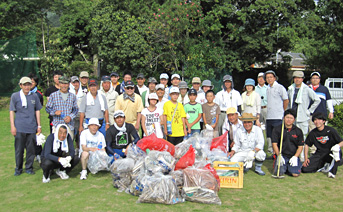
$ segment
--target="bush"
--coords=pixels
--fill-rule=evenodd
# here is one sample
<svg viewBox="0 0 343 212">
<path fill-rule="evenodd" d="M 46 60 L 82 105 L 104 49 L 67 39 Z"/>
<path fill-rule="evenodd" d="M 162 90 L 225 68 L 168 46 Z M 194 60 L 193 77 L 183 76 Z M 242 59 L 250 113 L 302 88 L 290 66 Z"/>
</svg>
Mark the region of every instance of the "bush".
<svg viewBox="0 0 343 212">
<path fill-rule="evenodd" d="M 343 104 L 342 102 L 341 104 L 337 105 L 334 106 L 334 118 L 331 120 L 329 120 L 329 124 L 330 124 L 337 130 L 340 135 L 343 135 Z"/>
</svg>

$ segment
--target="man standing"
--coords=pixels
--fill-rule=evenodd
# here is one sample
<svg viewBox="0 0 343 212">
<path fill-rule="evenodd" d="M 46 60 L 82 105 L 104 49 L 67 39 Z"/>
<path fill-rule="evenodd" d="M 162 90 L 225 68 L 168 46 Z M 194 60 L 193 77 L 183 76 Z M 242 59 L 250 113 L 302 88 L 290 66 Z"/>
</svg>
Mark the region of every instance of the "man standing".
<svg viewBox="0 0 343 212">
<path fill-rule="evenodd" d="M 229 157 L 231 157 L 231 162 L 245 162 L 244 165 L 245 172 L 247 172 L 252 166 L 253 161 L 255 160 L 255 172 L 260 175 L 265 175 L 261 168 L 266 156 L 265 152 L 263 151 L 264 145 L 264 138 L 263 133 L 261 128 L 253 125 L 253 122 L 258 119 L 250 113 L 243 113 L 243 115 L 239 118 L 243 123 L 244 128 L 238 130 L 235 136 L 235 143 L 232 148 L 232 149 L 228 154 Z"/>
<path fill-rule="evenodd" d="M 304 173 L 311 173 L 316 172 L 320 169 L 324 172 L 328 172 L 328 178 L 335 178 L 337 171 L 339 165 L 341 165 L 340 161 L 342 156 L 341 149 L 343 145 L 343 141 L 342 139 L 334 128 L 325 125 L 326 120 L 326 116 L 321 113 L 314 113 L 311 120 L 315 123 L 316 128 L 311 131 L 306 138 L 304 150 L 305 156 L 305 160 L 303 164 L 302 171 Z M 316 146 L 317 150 L 309 159 L 308 157 L 308 150 L 312 145 Z"/>
<path fill-rule="evenodd" d="M 277 81 L 277 77 L 274 71 L 270 70 L 266 72 L 265 71 L 264 77 L 268 84 L 267 93 L 267 116 L 266 120 L 267 128 L 267 135 L 268 151 L 269 153 L 273 153 L 271 139 L 273 128 L 282 124 L 282 120 L 284 111 L 287 109 L 287 106 L 289 102 L 287 92 L 285 88 L 280 84 Z"/>
<path fill-rule="evenodd" d="M 106 98 L 107 104 L 108 105 L 109 121 L 110 125 L 112 125 L 114 124 L 114 120 L 113 116 L 115 109 L 115 105 L 117 97 L 119 96 L 117 92 L 111 86 L 111 78 L 108 76 L 103 76 L 101 80 L 102 82 L 101 86 L 100 91 L 99 93 L 103 94 Z"/>
<path fill-rule="evenodd" d="M 90 81 L 89 79 L 89 93 L 86 94 L 82 100 L 80 107 L 80 120 L 79 131 L 80 135 L 83 130 L 83 120 L 87 125 L 90 118 L 98 118 L 101 126 L 99 130 L 104 136 L 106 135 L 106 131 L 109 127 L 110 126 L 109 119 L 109 115 L 107 102 L 106 97 L 99 92 L 100 93 L 97 92 L 98 88 L 98 83 L 95 79 L 91 79 Z"/>
<path fill-rule="evenodd" d="M 55 92 L 51 94 L 46 106 L 46 112 L 53 117 L 52 125 L 53 123 L 52 132 L 54 133 L 57 125 L 62 124 L 66 124 L 68 127 L 68 132 L 73 140 L 74 134 L 74 119 L 78 114 L 78 108 L 77 103 L 76 96 L 68 91 L 69 89 L 69 79 L 65 76 L 61 76 L 59 79 L 60 86 L 60 90 Z"/>
<path fill-rule="evenodd" d="M 125 84 L 125 92 L 122 94 L 118 96 L 115 106 L 115 111 L 120 110 L 124 111 L 126 119 L 126 122 L 131 124 L 134 125 L 136 130 L 138 131 L 140 127 L 141 117 L 141 112 L 143 109 L 143 104 L 140 95 L 134 93 L 134 90 L 135 86 L 134 84 L 131 80 L 127 80 Z"/>
<path fill-rule="evenodd" d="M 113 72 L 110 74 L 111 82 L 111 88 L 114 90 L 116 90 L 116 88 L 119 84 L 120 86 L 119 80 L 119 76 L 117 72 Z"/>
<path fill-rule="evenodd" d="M 123 82 L 120 84 L 121 85 L 116 87 L 115 91 L 120 95 L 125 92 L 125 84 L 127 81 L 131 81 L 132 80 L 132 76 L 131 72 L 127 71 L 125 73 L 124 71 L 123 78 Z M 137 93 L 135 94 L 141 95 L 139 91 L 137 86 L 135 84 L 134 89 L 134 93 Z"/>
<path fill-rule="evenodd" d="M 171 77 L 171 84 L 173 84 L 169 87 L 170 88 L 166 90 L 168 90 L 168 94 L 170 94 L 170 90 L 171 88 L 175 87 L 179 87 L 179 85 L 181 78 L 179 74 L 173 74 Z M 170 95 L 169 95 L 168 99 L 170 100 L 171 99 Z"/>
<path fill-rule="evenodd" d="M 226 112 L 228 108 L 233 107 L 239 112 L 241 112 L 241 106 L 243 102 L 241 96 L 239 92 L 232 87 L 234 87 L 233 80 L 232 76 L 226 74 L 223 78 L 223 90 L 219 91 L 216 95 L 215 99 L 215 103 L 219 105 L 220 106 L 221 114 L 219 117 L 218 123 L 219 135 L 223 135 L 222 129 L 224 121 L 226 117 Z"/>
<path fill-rule="evenodd" d="M 201 79 L 198 77 L 194 77 L 192 80 L 192 88 L 193 88 L 197 91 L 197 95 L 196 102 L 202 105 L 203 104 L 206 102 L 205 93 L 200 87 L 201 83 Z"/>
<path fill-rule="evenodd" d="M 163 84 L 165 88 L 168 88 L 168 81 L 169 77 L 168 74 L 164 73 L 163 72 L 160 76 L 160 84 Z M 165 92 L 164 97 L 168 99 L 169 95 L 169 89 L 165 90 Z"/>
<path fill-rule="evenodd" d="M 239 129 L 243 129 L 243 125 L 242 121 L 238 119 L 239 112 L 237 112 L 237 109 L 233 107 L 229 107 L 226 112 L 227 116 L 223 124 L 222 129 L 223 134 L 227 131 L 229 132 L 227 137 L 228 143 L 227 148 L 228 152 L 231 150 L 235 142 L 234 141 L 235 136 L 238 130 Z"/>
<path fill-rule="evenodd" d="M 142 95 L 144 91 L 147 91 L 148 89 L 148 87 L 144 85 L 145 81 L 145 78 L 143 73 L 139 73 L 137 76 L 136 81 L 137 79 L 137 85 L 140 95 Z"/>
<path fill-rule="evenodd" d="M 296 115 L 295 110 L 289 109 L 284 112 L 284 124 L 283 141 L 281 154 L 279 157 L 280 151 L 280 145 L 281 139 L 282 125 L 275 127 L 272 133 L 272 143 L 273 149 L 275 153 L 280 159 L 280 176 L 287 172 L 294 177 L 300 176 L 302 163 L 300 161 L 299 157 L 303 149 L 304 144 L 303 133 L 301 129 L 294 125 L 296 119 Z M 277 175 L 278 165 L 278 161 L 275 157 L 274 164 L 274 176 Z"/>
<path fill-rule="evenodd" d="M 157 84 L 157 80 L 153 77 L 149 77 L 148 82 L 148 90 L 147 90 L 142 93 L 141 94 L 142 100 L 143 102 L 143 106 L 144 108 L 149 106 L 149 104 L 148 97 L 150 93 L 155 93 L 156 91 L 155 89 Z"/>
<path fill-rule="evenodd" d="M 163 112 L 163 107 L 165 102 L 169 101 L 167 97 L 166 99 L 164 96 L 165 92 L 165 85 L 161 84 L 157 84 L 159 85 L 156 85 L 155 90 L 156 88 L 156 93 L 158 97 L 158 104 L 157 102 L 156 107 L 162 109 Z"/>
<path fill-rule="evenodd" d="M 303 71 L 294 71 L 293 74 L 293 79 L 294 83 L 288 87 L 288 94 L 289 102 L 288 107 L 294 110 L 296 118 L 296 126 L 302 130 L 304 137 L 304 141 L 306 135 L 308 132 L 308 123 L 310 118 L 310 114 L 314 112 L 320 102 L 319 98 L 312 89 L 310 89 L 307 85 L 303 83 L 304 75 Z M 300 156 L 301 161 L 305 161 L 304 160 L 303 152 Z M 311 100 L 313 103 L 310 105 Z"/>
<path fill-rule="evenodd" d="M 87 94 L 88 92 L 88 87 L 89 75 L 87 71 L 83 71 L 80 73 L 80 77 L 79 75 L 81 82 L 81 88 L 84 94 Z"/>
<path fill-rule="evenodd" d="M 260 117 L 259 121 L 265 125 L 266 125 L 267 107 L 267 86 L 265 83 L 264 77 L 264 73 L 262 72 L 261 71 L 258 75 L 258 84 L 259 85 L 255 86 L 255 91 L 260 95 L 261 99 L 261 110 Z"/>
<path fill-rule="evenodd" d="M 41 133 L 40 117 L 40 110 L 42 107 L 39 100 L 38 96 L 34 93 L 30 94 L 31 84 L 31 79 L 28 77 L 22 77 L 20 80 L 19 85 L 21 89 L 20 91 L 12 94 L 10 102 L 9 114 L 10 114 L 11 133 L 15 138 L 15 154 L 16 166 L 14 176 L 19 176 L 22 172 L 24 150 L 26 147 L 26 160 L 25 169 L 26 173 L 31 174 L 35 174 L 33 170 L 33 165 L 35 154 L 36 133 L 39 134 Z"/>
</svg>

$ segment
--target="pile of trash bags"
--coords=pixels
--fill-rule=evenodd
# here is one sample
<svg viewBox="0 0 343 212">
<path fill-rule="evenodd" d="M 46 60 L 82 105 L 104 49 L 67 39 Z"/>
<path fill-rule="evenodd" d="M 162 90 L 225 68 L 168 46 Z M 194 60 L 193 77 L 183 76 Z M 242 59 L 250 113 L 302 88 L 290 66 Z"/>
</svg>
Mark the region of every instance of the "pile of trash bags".
<svg viewBox="0 0 343 212">
<path fill-rule="evenodd" d="M 187 201 L 209 204 L 221 204 L 221 200 L 218 196 L 220 185 L 219 177 L 216 171 L 212 166 L 213 160 L 228 161 L 226 149 L 226 142 L 212 142 L 213 134 L 210 130 L 203 130 L 200 134 L 196 133 L 192 136 L 181 143 L 175 146 L 163 139 L 157 137 L 153 134 L 142 139 L 135 144 L 130 144 L 127 151 L 126 158 L 119 158 L 114 161 L 110 167 L 113 181 L 113 186 L 120 192 L 125 192 L 135 196 L 139 196 L 137 203 L 148 203 L 175 204 Z M 218 141 L 220 137 L 215 140 Z"/>
</svg>

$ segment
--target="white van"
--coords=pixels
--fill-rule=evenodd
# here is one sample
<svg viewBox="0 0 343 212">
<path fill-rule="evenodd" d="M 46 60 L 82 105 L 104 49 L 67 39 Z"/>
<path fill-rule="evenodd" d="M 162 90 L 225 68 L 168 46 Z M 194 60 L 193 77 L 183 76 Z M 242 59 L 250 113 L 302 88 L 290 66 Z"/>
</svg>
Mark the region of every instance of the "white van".
<svg viewBox="0 0 343 212">
<path fill-rule="evenodd" d="M 325 85 L 328 89 L 330 93 L 332 99 L 333 105 L 336 105 L 341 103 L 342 101 L 343 103 L 343 78 L 329 78 L 325 80 Z"/>
</svg>

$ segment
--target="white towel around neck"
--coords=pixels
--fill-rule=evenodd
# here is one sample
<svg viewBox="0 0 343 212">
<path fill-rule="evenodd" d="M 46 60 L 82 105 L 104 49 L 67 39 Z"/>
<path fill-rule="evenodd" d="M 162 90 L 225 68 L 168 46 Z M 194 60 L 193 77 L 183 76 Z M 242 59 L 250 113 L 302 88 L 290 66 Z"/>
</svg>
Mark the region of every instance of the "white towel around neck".
<svg viewBox="0 0 343 212">
<path fill-rule="evenodd" d="M 87 105 L 95 105 L 95 100 L 93 96 L 92 96 L 90 92 L 88 92 L 86 96 L 87 97 L 86 101 L 87 99 Z M 104 101 L 101 94 L 99 93 L 97 94 L 98 96 L 101 108 L 101 112 L 102 110 L 104 113 L 105 109 L 105 106 Z"/>
<path fill-rule="evenodd" d="M 20 93 L 21 104 L 22 102 L 22 107 L 27 108 L 27 100 L 25 95 L 22 89 L 21 88 L 19 95 Z M 30 94 L 31 93 L 27 94 L 30 95 Z"/>
<path fill-rule="evenodd" d="M 58 133 L 61 126 L 65 126 L 68 129 L 67 125 L 63 124 L 59 124 L 56 128 L 55 132 L 54 133 L 53 150 L 54 153 L 57 153 L 61 143 L 62 142 L 62 145 L 61 150 L 68 153 L 69 151 L 68 143 L 67 141 L 68 135 L 68 131 L 67 129 L 67 134 L 66 138 L 62 141 L 60 141 L 58 137 Z"/>
</svg>

